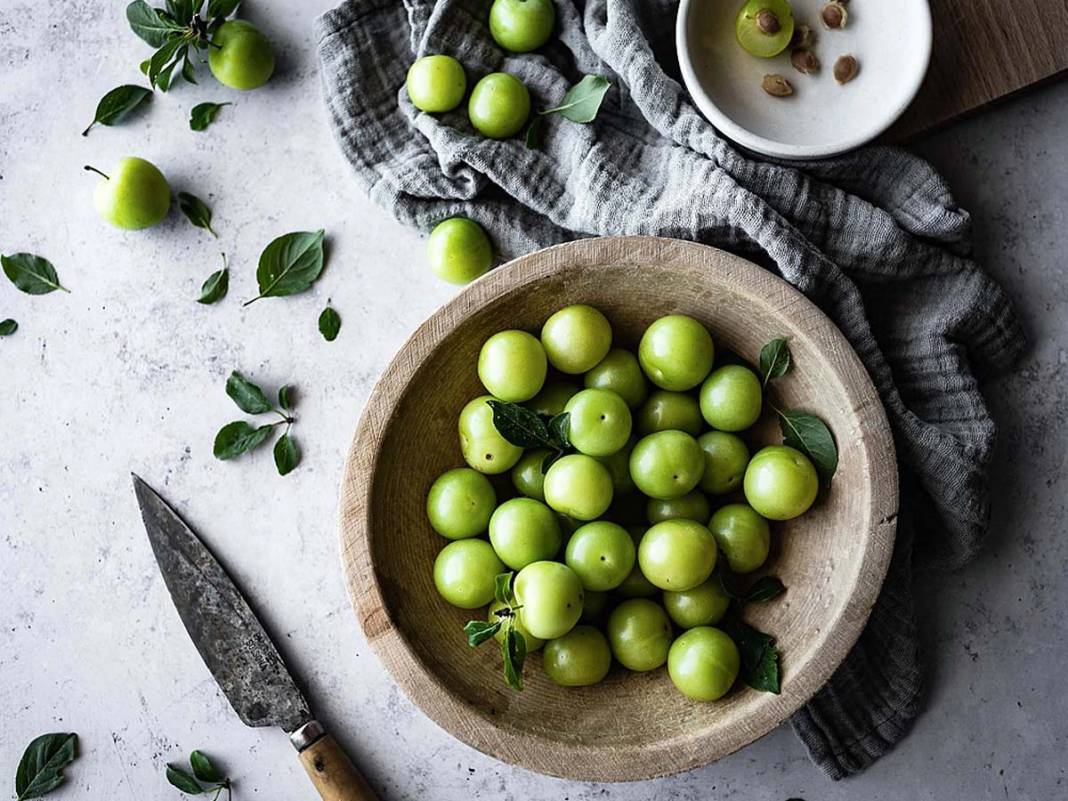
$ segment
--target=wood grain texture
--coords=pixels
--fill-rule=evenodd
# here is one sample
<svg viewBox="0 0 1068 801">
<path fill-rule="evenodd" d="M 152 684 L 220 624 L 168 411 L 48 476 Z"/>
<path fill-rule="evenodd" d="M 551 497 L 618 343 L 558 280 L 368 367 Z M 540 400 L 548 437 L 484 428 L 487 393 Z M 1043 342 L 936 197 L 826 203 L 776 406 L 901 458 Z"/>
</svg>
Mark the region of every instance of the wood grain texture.
<svg viewBox="0 0 1068 801">
<path fill-rule="evenodd" d="M 632 780 L 666 775 L 713 761 L 757 739 L 788 718 L 823 685 L 857 639 L 881 586 L 893 546 L 898 494 L 894 447 L 882 406 L 858 358 L 837 328 L 805 297 L 771 273 L 723 251 L 691 243 L 651 237 L 612 237 L 577 241 L 530 254 L 494 270 L 459 293 L 414 333 L 385 371 L 368 401 L 350 450 L 340 493 L 340 545 L 345 577 L 356 614 L 373 649 L 407 695 L 444 729 L 488 755 L 544 773 L 586 780 Z M 462 463 L 456 426 L 461 406 L 483 392 L 474 369 L 479 349 L 488 335 L 508 327 L 537 331 L 552 311 L 577 301 L 603 309 L 613 324 L 617 342 L 634 346 L 646 326 L 659 316 L 680 311 L 706 322 L 718 344 L 756 363 L 760 347 L 775 335 L 789 336 L 796 367 L 775 385 L 774 401 L 817 413 L 832 427 L 840 449 L 840 468 L 828 494 L 807 516 L 778 527 L 772 567 L 790 589 L 779 600 L 746 613 L 753 623 L 777 637 L 782 653 L 782 694 L 775 695 L 742 689 L 711 705 L 690 702 L 675 690 L 664 669 L 636 675 L 615 667 L 604 683 L 591 688 L 560 689 L 543 675 L 537 653 L 528 661 L 525 690 L 519 694 L 504 687 L 496 648 L 469 649 L 460 628 L 474 614 L 449 607 L 434 591 L 431 564 L 444 542 L 425 521 L 425 495 L 435 476 Z M 778 441 L 770 419 L 765 422 L 765 441 Z"/>
<path fill-rule="evenodd" d="M 317 791 L 324 801 L 379 801 L 376 795 L 332 736 L 325 735 L 300 753 L 299 757 Z"/>
<path fill-rule="evenodd" d="M 903 141 L 940 126 L 1036 83 L 1052 78 L 1068 69 L 1068 0 L 931 0 L 934 29 L 934 43 L 928 75 L 917 97 L 902 117 L 885 136 L 886 141 Z"/>
</svg>

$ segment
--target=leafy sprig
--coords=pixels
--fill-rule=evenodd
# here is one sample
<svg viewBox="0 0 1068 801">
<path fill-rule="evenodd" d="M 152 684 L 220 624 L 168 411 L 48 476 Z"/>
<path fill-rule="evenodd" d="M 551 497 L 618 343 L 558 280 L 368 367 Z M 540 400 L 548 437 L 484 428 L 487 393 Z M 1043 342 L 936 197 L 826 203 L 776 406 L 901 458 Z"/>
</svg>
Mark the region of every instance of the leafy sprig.
<svg viewBox="0 0 1068 801">
<path fill-rule="evenodd" d="M 500 641 L 504 677 L 507 685 L 520 692 L 523 688 L 522 674 L 527 654 L 527 648 L 524 636 L 516 630 L 517 614 L 522 607 L 517 601 L 512 586 L 513 573 L 509 572 L 495 576 L 495 600 L 503 605 L 494 612 L 495 621 L 479 620 L 471 620 L 466 623 L 463 630 L 467 636 L 469 646 L 476 647 L 487 641 L 496 637 L 503 631 Z"/>
<path fill-rule="evenodd" d="M 523 448 L 538 448 L 550 450 L 542 465 L 543 472 L 548 470 L 553 463 L 571 449 L 569 437 L 570 415 L 565 411 L 553 417 L 542 416 L 527 408 L 514 403 L 494 399 L 487 401 L 493 412 L 493 424 L 502 437 L 515 446 Z"/>
<path fill-rule="evenodd" d="M 166 768 L 166 777 L 169 783 L 184 793 L 193 795 L 212 794 L 212 801 L 217 801 L 223 791 L 226 791 L 228 801 L 232 796 L 232 781 L 224 775 L 203 751 L 195 750 L 190 754 L 190 771 L 170 763 Z"/>
<path fill-rule="evenodd" d="M 169 89 L 176 69 L 181 65 L 178 74 L 189 83 L 196 84 L 194 54 L 218 46 L 211 42 L 212 34 L 236 10 L 241 0 L 208 0 L 205 10 L 205 0 L 167 0 L 165 8 L 153 8 L 144 0 L 134 0 L 126 9 L 127 20 L 134 33 L 156 50 L 152 56 L 141 63 L 141 69 L 147 76 L 152 87 L 165 91 Z"/>
<path fill-rule="evenodd" d="M 280 475 L 286 475 L 299 465 L 301 453 L 295 441 L 290 434 L 290 429 L 295 420 L 292 414 L 292 392 L 290 387 L 284 385 L 278 394 L 280 409 L 275 407 L 262 389 L 234 370 L 226 382 L 226 393 L 242 411 L 252 415 L 275 414 L 280 420 L 255 427 L 242 420 L 231 422 L 220 429 L 214 440 L 213 455 L 220 460 L 231 460 L 260 446 L 272 436 L 278 426 L 285 426 L 281 437 L 276 441 L 273 453 L 276 467 Z"/>
<path fill-rule="evenodd" d="M 584 124 L 591 123 L 596 117 L 606 94 L 611 86 L 611 82 L 602 75 L 586 75 L 568 90 L 558 105 L 538 112 L 528 127 L 525 136 L 525 145 L 531 149 L 537 149 L 540 145 L 542 124 L 548 115 L 557 114 L 573 122 Z"/>
<path fill-rule="evenodd" d="M 726 617 L 717 625 L 732 638 L 738 648 L 740 656 L 739 679 L 753 689 L 778 694 L 781 689 L 781 673 L 779 652 L 775 645 L 775 638 L 758 630 L 742 620 L 742 613 L 747 604 L 767 602 L 785 592 L 785 587 L 780 579 L 774 576 L 765 576 L 758 579 L 745 590 L 739 589 L 737 577 L 725 565 L 716 569 L 724 590 L 732 601 Z"/>
</svg>

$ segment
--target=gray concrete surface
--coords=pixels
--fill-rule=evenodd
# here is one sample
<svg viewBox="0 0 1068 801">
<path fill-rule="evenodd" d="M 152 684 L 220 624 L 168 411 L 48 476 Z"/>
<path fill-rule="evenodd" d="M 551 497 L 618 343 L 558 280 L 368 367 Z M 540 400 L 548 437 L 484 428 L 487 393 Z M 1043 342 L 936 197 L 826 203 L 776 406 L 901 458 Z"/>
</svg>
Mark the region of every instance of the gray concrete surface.
<svg viewBox="0 0 1068 801">
<path fill-rule="evenodd" d="M 919 606 L 932 679 L 927 710 L 906 742 L 861 777 L 834 785 L 813 768 L 786 727 L 721 763 L 668 780 L 632 785 L 579 785 L 515 770 L 464 747 L 430 722 L 401 695 L 365 645 L 341 585 L 334 527 L 336 487 L 347 443 L 372 382 L 410 330 L 454 291 L 427 273 L 420 235 L 386 219 L 353 184 L 328 132 L 319 97 L 310 20 L 330 2 L 251 2 L 248 14 L 280 45 L 280 72 L 266 89 L 241 96 L 220 87 L 206 75 L 199 87 L 180 86 L 128 125 L 79 136 L 104 90 L 139 77 L 135 66 L 147 50 L 125 27 L 121 2 L 0 0 L 0 251 L 33 251 L 51 258 L 71 293 L 29 298 L 0 280 L 0 316 L 19 319 L 21 330 L 0 343 L 0 782 L 7 793 L 21 749 L 32 736 L 51 729 L 80 732 L 83 752 L 59 798 L 173 798 L 163 767 L 198 746 L 217 756 L 238 783 L 235 798 L 310 799 L 314 795 L 280 732 L 245 729 L 231 713 L 189 642 L 166 594 L 140 525 L 127 475 L 134 470 L 165 491 L 227 561 L 277 633 L 321 713 L 363 763 L 384 799 L 787 799 L 1032 799 L 1065 797 L 1068 699 L 1064 691 L 1068 480 L 1064 472 L 1068 430 L 1068 232 L 1068 84 L 1050 85 L 930 138 L 917 147 L 949 175 L 962 205 L 974 213 L 978 254 L 1007 287 L 1033 335 L 1034 348 L 1015 373 L 988 384 L 990 405 L 1003 426 L 994 477 L 995 515 L 986 555 L 959 574 L 924 578 Z M 118 233 L 95 218 L 85 162 L 105 168 L 128 152 L 154 160 L 178 189 L 194 190 L 214 205 L 219 242 L 175 216 L 144 233 Z M 236 367 L 273 389 L 285 381 L 297 384 L 303 465 L 288 478 L 277 477 L 267 451 L 233 464 L 215 461 L 210 452 L 214 431 L 238 415 L 223 391 L 224 377 Z M 322 226 L 330 233 L 330 267 L 310 294 L 240 307 L 253 292 L 255 259 L 268 240 L 279 233 Z M 231 296 L 214 308 L 192 302 L 223 249 L 232 257 Z M 188 109 L 202 99 L 234 100 L 206 134 L 188 131 Z M 316 331 L 316 316 L 330 297 L 345 321 L 339 340 L 327 345 Z"/>
</svg>

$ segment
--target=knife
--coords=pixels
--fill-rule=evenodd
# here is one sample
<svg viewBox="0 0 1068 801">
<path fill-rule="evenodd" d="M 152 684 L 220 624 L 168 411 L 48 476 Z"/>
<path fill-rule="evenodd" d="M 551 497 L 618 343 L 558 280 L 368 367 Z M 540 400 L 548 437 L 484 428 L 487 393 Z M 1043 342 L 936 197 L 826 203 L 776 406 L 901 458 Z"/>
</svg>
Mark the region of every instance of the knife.
<svg viewBox="0 0 1068 801">
<path fill-rule="evenodd" d="M 270 638 L 238 588 L 204 544 L 167 503 L 136 474 L 132 480 L 150 543 L 167 587 L 187 631 L 208 668 L 240 719 L 250 727 L 278 726 L 286 732 L 310 778 L 324 801 L 376 801 L 377 797 L 342 749 L 310 712 L 309 706 Z"/>
</svg>

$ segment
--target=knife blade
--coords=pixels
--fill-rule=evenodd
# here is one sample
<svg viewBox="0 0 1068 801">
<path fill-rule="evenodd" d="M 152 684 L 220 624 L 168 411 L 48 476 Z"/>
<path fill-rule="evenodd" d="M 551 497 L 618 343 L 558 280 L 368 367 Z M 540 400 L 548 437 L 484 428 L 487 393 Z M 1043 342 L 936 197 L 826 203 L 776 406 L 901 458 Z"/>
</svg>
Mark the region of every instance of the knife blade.
<svg viewBox="0 0 1068 801">
<path fill-rule="evenodd" d="M 185 628 L 213 677 L 241 720 L 250 727 L 276 726 L 288 733 L 320 795 L 329 801 L 373 801 L 376 797 L 346 755 L 312 715 L 307 702 L 279 652 L 238 587 L 202 541 L 160 495 L 138 476 L 133 475 L 133 485 L 150 544 L 169 592 Z"/>
</svg>

